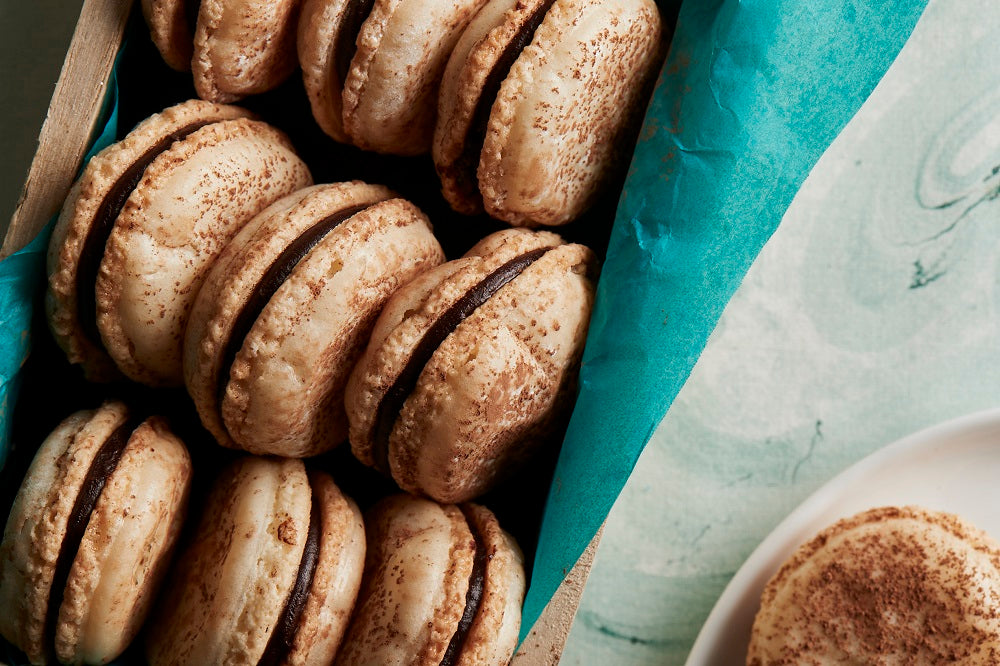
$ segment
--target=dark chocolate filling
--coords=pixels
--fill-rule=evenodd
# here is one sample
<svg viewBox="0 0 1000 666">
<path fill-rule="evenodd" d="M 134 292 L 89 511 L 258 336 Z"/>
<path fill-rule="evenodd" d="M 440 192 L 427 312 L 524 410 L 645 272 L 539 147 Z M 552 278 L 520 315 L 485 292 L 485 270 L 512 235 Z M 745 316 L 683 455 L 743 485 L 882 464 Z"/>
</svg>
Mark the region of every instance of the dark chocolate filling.
<svg viewBox="0 0 1000 666">
<path fill-rule="evenodd" d="M 333 90 L 338 94 L 342 90 L 347 78 L 351 63 L 357 50 L 357 40 L 364 22 L 371 12 L 375 0 L 348 0 L 341 21 L 340 28 L 337 33 L 333 47 L 334 67 L 330 70 L 339 77 L 339 85 Z"/>
<path fill-rule="evenodd" d="M 315 489 L 313 489 L 308 534 L 294 585 L 285 603 L 284 608 L 272 633 L 263 654 L 258 662 L 258 666 L 278 666 L 286 659 L 290 651 L 311 587 L 319 557 L 320 523 L 320 506 Z"/>
<path fill-rule="evenodd" d="M 519 275 L 552 247 L 543 247 L 518 256 L 502 265 L 489 274 L 453 304 L 435 321 L 418 342 L 405 366 L 382 398 L 376 409 L 373 430 L 373 455 L 375 467 L 384 473 L 389 473 L 388 458 L 389 439 L 396 420 L 406 399 L 415 388 L 421 372 L 437 349 L 459 324 L 505 285 Z"/>
<path fill-rule="evenodd" d="M 489 552 L 486 546 L 467 505 L 461 505 L 460 508 L 467 522 L 475 542 L 475 553 L 472 572 L 466 597 L 466 603 L 464 611 L 455 633 L 452 637 L 440 666 L 452 666 L 458 659 L 468 636 L 472 624 L 479 610 L 483 596 Z"/>
<path fill-rule="evenodd" d="M 109 478 L 116 468 L 132 434 L 139 424 L 138 419 L 130 418 L 112 432 L 100 446 L 89 468 L 69 516 L 65 533 L 57 558 L 49 595 L 45 626 L 45 643 L 54 649 L 57 622 L 71 568 L 76 557 L 92 513 Z"/>
<path fill-rule="evenodd" d="M 299 263 L 327 234 L 344 221 L 374 204 L 366 203 L 339 210 L 313 224 L 283 250 L 267 269 L 234 321 L 233 327 L 227 340 L 216 380 L 216 397 L 220 410 L 222 404 L 229 375 L 236 357 L 253 325 L 269 301 Z"/>
<path fill-rule="evenodd" d="M 104 250 L 115 221 L 121 212 L 128 198 L 137 186 L 149 164 L 175 142 L 184 138 L 212 121 L 200 121 L 180 128 L 163 137 L 147 150 L 122 173 L 106 193 L 98 208 L 84 242 L 78 265 L 76 278 L 78 319 L 83 333 L 89 340 L 98 346 L 102 346 L 96 319 L 96 294 L 95 287 Z"/>
<path fill-rule="evenodd" d="M 521 52 L 530 42 L 554 0 L 544 0 L 527 19 L 518 32 L 507 44 L 486 78 L 463 141 L 463 150 L 451 168 L 456 184 L 467 197 L 478 197 L 478 184 L 476 174 L 487 131 L 489 119 L 493 106 L 499 94 L 501 86 Z"/>
</svg>

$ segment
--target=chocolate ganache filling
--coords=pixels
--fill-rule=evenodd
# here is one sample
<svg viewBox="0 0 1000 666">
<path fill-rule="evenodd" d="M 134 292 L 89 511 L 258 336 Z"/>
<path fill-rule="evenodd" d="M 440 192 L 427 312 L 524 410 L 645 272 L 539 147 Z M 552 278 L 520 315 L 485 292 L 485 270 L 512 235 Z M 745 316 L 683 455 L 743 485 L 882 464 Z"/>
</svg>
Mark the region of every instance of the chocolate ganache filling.
<svg viewBox="0 0 1000 666">
<path fill-rule="evenodd" d="M 377 405 L 373 429 L 373 450 L 374 466 L 384 473 L 389 474 L 388 456 L 389 438 L 404 403 L 415 388 L 421 373 L 437 349 L 459 324 L 496 293 L 552 248 L 544 247 L 527 252 L 508 261 L 489 274 L 453 304 L 435 321 L 418 342 L 405 366 Z"/>
<path fill-rule="evenodd" d="M 310 590 L 319 558 L 320 524 L 320 507 L 316 490 L 312 489 L 311 510 L 307 537 L 294 585 L 286 600 L 285 605 L 257 666 L 277 666 L 285 661 L 291 649 Z"/>
<path fill-rule="evenodd" d="M 54 648 L 57 622 L 71 568 L 78 552 L 92 513 L 108 480 L 116 468 L 126 448 L 131 435 L 140 423 L 139 419 L 130 417 L 110 434 L 98 449 L 81 486 L 68 519 L 65 535 L 60 546 L 50 590 L 45 625 L 45 643 Z"/>
<path fill-rule="evenodd" d="M 283 250 L 267 269 L 235 319 L 223 352 L 216 380 L 216 398 L 220 410 L 224 397 L 228 378 L 235 359 L 253 325 L 275 293 L 289 276 L 299 262 L 333 229 L 357 213 L 370 207 L 374 203 L 366 203 L 345 208 L 335 212 L 320 220 L 306 230 Z"/>
<path fill-rule="evenodd" d="M 338 95 L 343 87 L 349 72 L 350 66 L 357 49 L 357 40 L 364 22 L 371 12 L 375 0 L 347 0 L 341 20 L 340 28 L 336 34 L 333 46 L 333 58 L 334 62 L 330 72 L 340 78 L 336 85 L 330 86 Z"/>
<path fill-rule="evenodd" d="M 489 553 L 470 508 L 466 505 L 461 505 L 460 508 L 467 522 L 475 543 L 475 553 L 472 571 L 467 592 L 465 608 L 455 633 L 452 637 L 442 660 L 439 666 L 453 666 L 458 660 L 469 633 L 472 624 L 480 607 L 484 591 L 487 564 L 489 559 Z"/>
<path fill-rule="evenodd" d="M 521 52 L 530 42 L 554 0 L 543 0 L 527 18 L 520 29 L 506 45 L 485 79 L 482 89 L 462 143 L 463 149 L 453 166 L 448 169 L 463 193 L 470 197 L 478 197 L 478 186 L 476 174 L 487 131 L 488 124 L 493 106 L 499 94 L 501 86 Z"/>
<path fill-rule="evenodd" d="M 171 147 L 174 142 L 181 140 L 201 128 L 216 121 L 199 121 L 180 128 L 160 139 L 133 162 L 110 187 L 99 205 L 83 244 L 76 273 L 77 315 L 83 334 L 96 345 L 102 346 L 96 319 L 96 295 L 95 288 L 101 261 L 115 222 L 129 197 L 141 180 L 146 169 L 157 157 Z"/>
</svg>

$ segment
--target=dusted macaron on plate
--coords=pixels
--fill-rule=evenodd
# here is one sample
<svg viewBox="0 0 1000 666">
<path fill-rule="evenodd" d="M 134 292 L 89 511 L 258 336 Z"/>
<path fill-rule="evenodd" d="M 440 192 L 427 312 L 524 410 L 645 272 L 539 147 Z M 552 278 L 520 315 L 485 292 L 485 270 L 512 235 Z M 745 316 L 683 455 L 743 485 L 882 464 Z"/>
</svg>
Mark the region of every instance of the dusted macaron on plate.
<svg viewBox="0 0 1000 666">
<path fill-rule="evenodd" d="M 164 575 L 184 516 L 192 471 L 187 449 L 159 416 L 138 420 L 121 402 L 109 402 L 97 409 L 78 412 L 65 419 L 42 443 L 16 496 L 0 548 L 0 634 L 24 651 L 32 663 L 106 663 L 120 654 L 139 631 Z"/>
<path fill-rule="evenodd" d="M 187 314 L 208 268 L 240 226 L 276 199 L 311 183 L 311 175 L 283 133 L 261 121 L 253 120 L 241 109 L 192 100 L 167 109 L 141 122 L 121 141 L 95 155 L 71 190 L 50 241 L 48 260 L 49 285 L 46 300 L 50 328 L 71 362 L 82 365 L 86 376 L 93 380 L 113 379 L 119 372 L 133 380 L 151 385 L 178 385 L 182 382 L 181 349 Z"/>
<path fill-rule="evenodd" d="M 445 259 L 426 217 L 412 204 L 380 186 L 349 182 L 306 188 L 281 199 L 248 223 L 216 261 L 197 299 L 187 329 L 184 358 L 186 383 L 204 424 L 222 444 L 255 452 L 297 457 L 316 455 L 346 440 L 347 424 L 343 396 L 348 374 L 362 352 L 376 317 L 391 294 L 415 277 L 441 263 Z"/>
</svg>

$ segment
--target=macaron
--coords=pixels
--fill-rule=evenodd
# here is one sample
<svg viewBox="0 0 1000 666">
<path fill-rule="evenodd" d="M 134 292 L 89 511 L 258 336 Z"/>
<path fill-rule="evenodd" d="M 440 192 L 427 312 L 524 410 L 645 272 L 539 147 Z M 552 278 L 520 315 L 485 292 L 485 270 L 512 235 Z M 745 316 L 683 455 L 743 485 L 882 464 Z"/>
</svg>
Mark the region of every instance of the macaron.
<svg viewBox="0 0 1000 666">
<path fill-rule="evenodd" d="M 18 492 L 0 546 L 0 634 L 24 651 L 33 665 L 51 662 L 105 664 L 120 654 L 138 632 L 163 577 L 185 513 L 191 475 L 191 463 L 185 447 L 160 417 L 138 418 L 121 402 L 108 402 L 97 409 L 77 412 L 64 420 L 41 445 Z"/>
<path fill-rule="evenodd" d="M 442 79 L 432 153 L 445 197 L 458 212 L 475 213 L 484 209 L 489 215 L 517 226 L 560 225 L 573 220 L 592 205 L 611 176 L 623 170 L 631 155 L 631 138 L 650 91 L 649 83 L 665 49 L 660 16 L 653 0 L 491 0 L 472 21 L 453 50 Z"/>
<path fill-rule="evenodd" d="M 209 666 L 215 664 L 330 664 L 346 627 L 360 585 L 366 546 L 362 515 L 352 500 L 343 495 L 327 474 L 307 471 L 300 460 L 247 457 L 226 468 L 211 489 L 195 534 L 171 572 L 168 587 L 146 632 L 146 655 L 151 666 L 186 664 Z"/>
<path fill-rule="evenodd" d="M 276 87 L 291 75 L 296 66 L 295 38 L 301 0 L 142 0 L 141 7 L 153 42 L 168 66 L 179 71 L 192 71 L 195 89 L 201 99 L 216 102 L 234 102 L 248 95 L 265 92 Z"/>
<path fill-rule="evenodd" d="M 282 132 L 250 117 L 241 109 L 194 100 L 170 108 L 141 122 L 131 133 L 93 158 L 70 191 L 52 235 L 48 255 L 49 281 L 46 302 L 49 324 L 55 338 L 72 363 L 82 365 L 85 376 L 92 380 L 113 380 L 119 372 L 136 381 L 156 386 L 182 384 L 181 349 L 187 314 L 208 267 L 239 228 L 259 211 L 284 195 L 311 183 L 311 175 Z"/>
<path fill-rule="evenodd" d="M 248 95 L 261 93 L 273 89 L 290 76 L 296 67 L 295 35 L 300 12 L 301 0 L 201 0 L 193 43 L 193 54 L 191 64 L 195 88 L 200 98 L 217 102 L 232 102 Z"/>
<path fill-rule="evenodd" d="M 141 9 L 150 32 L 151 38 L 167 65 L 178 71 L 190 71 L 193 48 L 194 34 L 197 22 L 197 16 L 200 3 L 193 0 L 141 0 Z"/>
<path fill-rule="evenodd" d="M 448 57 L 464 28 L 486 0 L 454 0 L 450 2 L 431 0 L 305 0 L 298 31 L 298 52 L 305 87 L 317 122 L 326 133 L 338 141 L 351 143 L 366 150 L 403 155 L 422 154 L 430 150 L 436 112 L 438 86 Z"/>
<path fill-rule="evenodd" d="M 532 454 L 571 405 L 593 298 L 594 253 L 582 245 L 564 243 L 557 234 L 510 228 L 484 238 L 464 256 L 421 275 L 392 296 L 376 323 L 368 346 L 348 380 L 346 404 L 352 450 L 359 460 L 392 476 L 402 489 L 447 503 L 465 501 L 486 492 Z"/>
<path fill-rule="evenodd" d="M 886 664 L 996 663 L 1000 652 L 1000 545 L 988 535 L 955 515 L 910 506 L 874 508 L 836 523 L 799 548 L 766 585 L 754 624 L 746 663 L 750 666 L 789 664 L 820 665 L 833 663 Z"/>
<path fill-rule="evenodd" d="M 185 382 L 207 429 L 224 445 L 256 453 L 296 457 L 312 456 L 332 448 L 348 437 L 343 391 L 350 371 L 362 352 L 376 317 L 391 294 L 404 284 L 445 260 L 426 216 L 416 207 L 384 187 L 356 181 L 308 187 L 278 200 L 244 226 L 214 264 L 196 300 L 186 332 L 184 360 Z"/>
<path fill-rule="evenodd" d="M 510 662 L 516 646 L 525 587 L 522 553 L 513 538 L 502 530 L 492 512 L 475 504 L 446 505 L 399 494 L 380 501 L 366 515 L 368 549 L 362 586 L 353 619 L 335 664 L 341 666 L 384 664 L 405 664 L 414 666 L 499 665 Z"/>
</svg>

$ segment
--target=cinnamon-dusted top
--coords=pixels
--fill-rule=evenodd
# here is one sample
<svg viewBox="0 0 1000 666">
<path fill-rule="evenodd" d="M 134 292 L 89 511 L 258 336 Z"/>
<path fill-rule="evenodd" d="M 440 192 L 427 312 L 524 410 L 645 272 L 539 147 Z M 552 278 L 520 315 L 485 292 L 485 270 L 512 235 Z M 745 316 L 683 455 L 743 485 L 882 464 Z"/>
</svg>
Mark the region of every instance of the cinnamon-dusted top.
<svg viewBox="0 0 1000 666">
<path fill-rule="evenodd" d="M 1000 547 L 989 536 L 953 515 L 912 507 L 887 507 L 870 510 L 835 524 L 801 547 L 767 585 L 753 629 L 747 660 L 748 666 L 848 663 L 881 664 L 999 663 L 1000 655 Z"/>
</svg>

